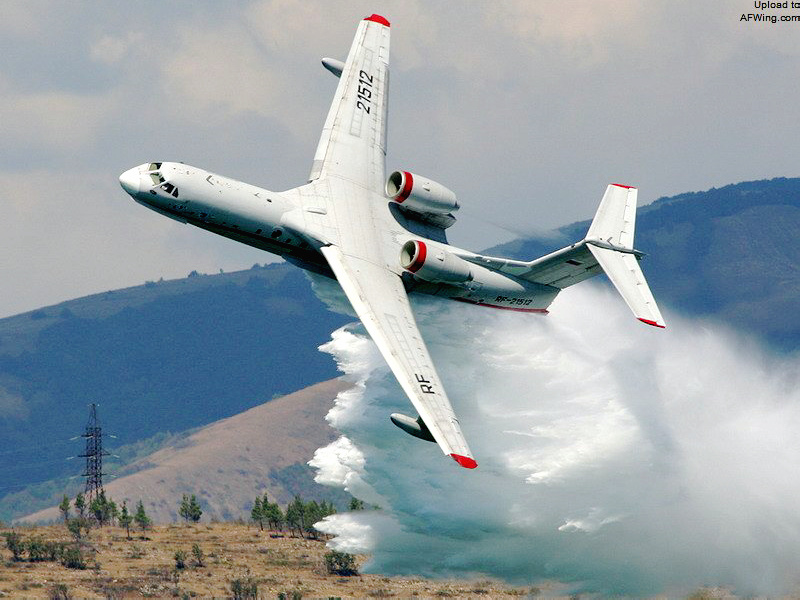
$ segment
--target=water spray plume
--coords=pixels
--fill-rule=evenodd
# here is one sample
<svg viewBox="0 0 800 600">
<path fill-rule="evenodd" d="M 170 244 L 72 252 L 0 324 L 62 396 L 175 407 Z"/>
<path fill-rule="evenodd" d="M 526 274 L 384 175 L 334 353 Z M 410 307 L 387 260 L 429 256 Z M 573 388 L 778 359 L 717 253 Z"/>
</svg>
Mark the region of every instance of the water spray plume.
<svg viewBox="0 0 800 600">
<path fill-rule="evenodd" d="M 407 436 L 388 421 L 392 412 L 408 412 L 408 402 L 375 348 L 357 324 L 338 330 L 322 349 L 332 354 L 355 387 L 342 393 L 327 418 L 344 437 L 314 454 L 317 481 L 343 488 L 382 510 L 334 515 L 321 524 L 337 549 L 371 554 L 366 571 L 394 574 L 449 575 L 488 574 L 522 585 L 546 579 L 564 582 L 574 591 L 637 595 L 686 593 L 702 585 L 727 585 L 742 594 L 781 594 L 796 589 L 800 548 L 800 480 L 795 476 L 800 462 L 800 395 L 796 361 L 771 356 L 755 344 L 719 327 L 670 315 L 671 328 L 663 332 L 635 322 L 617 297 L 599 286 L 585 285 L 561 295 L 546 318 L 469 307 L 432 298 L 415 298 L 413 309 L 480 467 L 467 472 L 440 455 L 436 447 Z"/>
</svg>

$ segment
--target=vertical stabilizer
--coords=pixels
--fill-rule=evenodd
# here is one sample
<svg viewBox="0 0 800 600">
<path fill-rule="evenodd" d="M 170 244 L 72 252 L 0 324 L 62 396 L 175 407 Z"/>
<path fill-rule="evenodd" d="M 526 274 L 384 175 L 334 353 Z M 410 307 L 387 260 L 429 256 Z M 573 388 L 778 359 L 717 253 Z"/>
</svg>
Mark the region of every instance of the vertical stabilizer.
<svg viewBox="0 0 800 600">
<path fill-rule="evenodd" d="M 633 248 L 637 198 L 638 192 L 637 188 L 618 184 L 609 184 L 586 236 L 587 240 L 597 239 L 615 246 L 629 249 Z"/>
</svg>

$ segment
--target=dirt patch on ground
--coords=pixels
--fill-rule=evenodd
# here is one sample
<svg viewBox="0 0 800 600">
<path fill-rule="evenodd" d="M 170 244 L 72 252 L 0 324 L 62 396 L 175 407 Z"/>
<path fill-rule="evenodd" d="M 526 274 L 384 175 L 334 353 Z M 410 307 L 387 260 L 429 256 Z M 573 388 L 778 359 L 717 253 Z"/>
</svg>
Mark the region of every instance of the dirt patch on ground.
<svg viewBox="0 0 800 600">
<path fill-rule="evenodd" d="M 66 568 L 57 562 L 14 561 L 4 539 L 0 536 L 0 597 L 49 597 L 100 598 L 143 597 L 232 597 L 237 580 L 240 590 L 251 590 L 255 584 L 259 598 L 365 598 L 369 597 L 494 598 L 537 595 L 541 590 L 537 588 L 516 588 L 491 580 L 458 581 L 372 575 L 341 576 L 327 574 L 324 556 L 329 550 L 323 541 L 310 540 L 262 531 L 251 525 L 224 523 L 155 526 L 144 534 L 132 532 L 130 541 L 123 530 L 115 526 L 92 530 L 83 548 L 87 568 L 83 570 Z M 44 540 L 69 542 L 70 538 L 64 526 L 16 527 L 23 539 L 38 537 Z M 175 555 L 179 551 L 185 552 L 185 568 L 176 568 Z M 197 563 L 192 551 L 196 543 L 203 555 L 202 566 Z M 68 595 L 55 596 L 60 591 Z"/>
</svg>

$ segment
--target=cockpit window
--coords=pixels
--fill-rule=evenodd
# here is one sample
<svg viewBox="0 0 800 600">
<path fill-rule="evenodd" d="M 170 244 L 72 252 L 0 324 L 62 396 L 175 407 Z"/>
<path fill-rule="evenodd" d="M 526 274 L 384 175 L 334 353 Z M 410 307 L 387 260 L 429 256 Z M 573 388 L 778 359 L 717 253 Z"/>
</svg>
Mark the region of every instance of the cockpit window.
<svg viewBox="0 0 800 600">
<path fill-rule="evenodd" d="M 158 171 L 149 173 L 150 176 L 153 182 L 153 185 L 158 185 L 164 182 L 165 180 L 163 176 Z"/>
<path fill-rule="evenodd" d="M 150 163 L 148 171 L 155 171 L 160 169 L 162 164 L 163 163 L 157 162 L 153 162 L 155 163 Z"/>
<path fill-rule="evenodd" d="M 167 182 L 160 186 L 163 189 L 169 194 L 176 198 L 178 197 L 178 191 L 177 187 Z"/>
</svg>

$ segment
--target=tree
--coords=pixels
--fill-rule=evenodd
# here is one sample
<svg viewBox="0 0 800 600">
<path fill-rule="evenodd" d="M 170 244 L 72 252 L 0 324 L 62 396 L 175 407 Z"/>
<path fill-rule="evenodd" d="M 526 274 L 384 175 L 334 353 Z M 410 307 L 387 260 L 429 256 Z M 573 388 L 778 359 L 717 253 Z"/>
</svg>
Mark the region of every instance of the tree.
<svg viewBox="0 0 800 600">
<path fill-rule="evenodd" d="M 122 527 L 126 529 L 126 536 L 130 541 L 130 526 L 133 520 L 133 518 L 128 511 L 126 501 L 124 501 L 122 507 L 121 511 L 118 518 L 118 524 Z"/>
<path fill-rule="evenodd" d="M 193 493 L 189 500 L 189 520 L 196 523 L 200 521 L 203 512 L 198 501 Z"/>
<path fill-rule="evenodd" d="M 259 524 L 261 530 L 264 531 L 263 522 L 266 517 L 263 504 L 261 499 L 256 495 L 253 506 L 251 510 L 251 520 L 254 522 Z M 265 496 L 265 502 L 267 499 L 265 494 Z"/>
<path fill-rule="evenodd" d="M 337 513 L 332 503 L 325 501 L 318 503 L 312 500 L 304 506 L 304 529 L 308 535 L 318 538 L 320 532 L 315 529 L 314 525 L 329 515 Z"/>
<path fill-rule="evenodd" d="M 76 541 L 80 541 L 85 533 L 88 534 L 90 527 L 88 519 L 79 516 L 68 520 L 66 525 L 69 532 L 74 537 Z"/>
<path fill-rule="evenodd" d="M 262 509 L 264 513 L 264 517 L 269 524 L 270 529 L 275 530 L 279 530 L 282 528 L 284 521 L 284 516 L 283 512 L 278 504 L 268 502 L 265 497 L 265 501 L 262 505 Z"/>
<path fill-rule="evenodd" d="M 286 523 L 293 535 L 295 529 L 299 530 L 302 538 L 304 519 L 305 506 L 300 496 L 296 494 L 294 498 L 287 507 L 285 518 Z"/>
<path fill-rule="evenodd" d="M 118 519 L 120 515 L 120 511 L 118 506 L 113 500 L 109 499 L 108 502 L 108 506 L 109 522 L 113 524 L 113 521 Z"/>
<path fill-rule="evenodd" d="M 86 504 L 85 499 L 83 493 L 78 493 L 75 499 L 74 504 L 75 508 L 78 513 L 79 518 L 85 518 Z"/>
<path fill-rule="evenodd" d="M 196 562 L 196 566 L 200 567 L 204 567 L 204 554 L 202 550 L 196 542 L 192 547 L 192 553 Z"/>
<path fill-rule="evenodd" d="M 62 514 L 65 525 L 68 521 L 70 516 L 70 502 L 69 497 L 65 494 L 62 499 L 61 503 L 59 505 L 59 509 Z"/>
<path fill-rule="evenodd" d="M 180 517 L 184 519 L 188 524 L 189 516 L 189 499 L 188 495 L 184 493 L 179 507 L 179 513 Z"/>
<path fill-rule="evenodd" d="M 365 503 L 361 500 L 354 497 L 350 499 L 349 508 L 350 511 L 359 511 L 365 509 Z"/>
<path fill-rule="evenodd" d="M 69 545 L 65 547 L 61 554 L 61 564 L 67 568 L 76 569 L 85 569 L 86 565 L 80 546 L 76 544 L 72 545 Z"/>
<path fill-rule="evenodd" d="M 231 590 L 234 600 L 254 600 L 258 598 L 258 588 L 257 581 L 248 575 L 246 578 L 236 578 L 231 583 Z"/>
<path fill-rule="evenodd" d="M 90 504 L 90 511 L 100 526 L 103 526 L 109 523 L 118 516 L 118 509 L 115 503 L 111 499 L 107 499 L 105 493 L 102 489 L 99 494 L 94 498 Z"/>
<path fill-rule="evenodd" d="M 194 494 L 191 495 L 183 494 L 182 500 L 180 505 L 179 512 L 180 516 L 188 523 L 190 520 L 195 523 L 199 521 L 203 512 Z"/>
<path fill-rule="evenodd" d="M 358 574 L 355 558 L 352 554 L 332 550 L 324 556 L 327 570 L 330 575 L 351 576 Z"/>
<path fill-rule="evenodd" d="M 22 560 L 21 556 L 24 549 L 24 544 L 21 536 L 18 532 L 11 531 L 3 534 L 6 540 L 6 547 L 12 552 L 13 560 L 18 561 Z"/>
<path fill-rule="evenodd" d="M 314 524 L 321 519 L 321 509 L 319 504 L 316 501 L 312 500 L 304 505 L 303 518 L 302 522 L 303 530 L 307 536 L 317 538 L 317 532 L 314 528 Z"/>
<path fill-rule="evenodd" d="M 142 501 L 139 500 L 133 519 L 139 527 L 141 527 L 143 533 L 151 524 L 151 519 L 147 515 Z"/>
<path fill-rule="evenodd" d="M 186 552 L 180 549 L 175 552 L 174 556 L 175 564 L 176 569 L 181 570 L 185 568 L 186 564 Z"/>
</svg>

